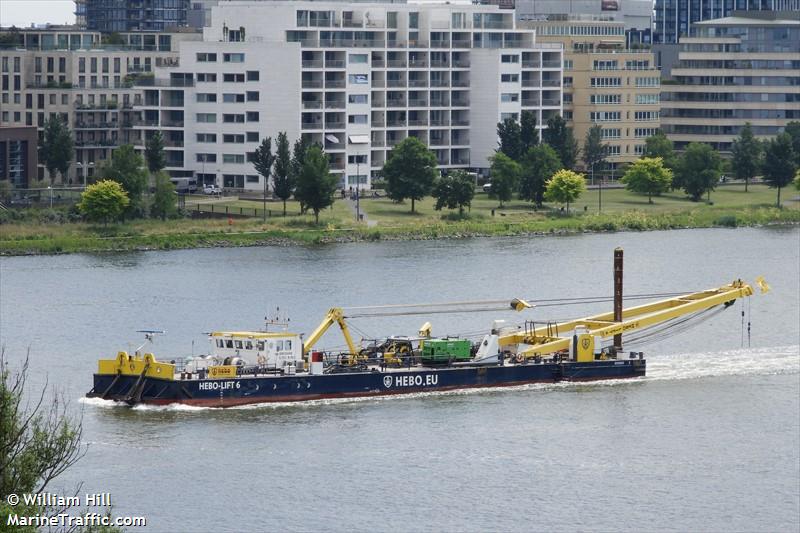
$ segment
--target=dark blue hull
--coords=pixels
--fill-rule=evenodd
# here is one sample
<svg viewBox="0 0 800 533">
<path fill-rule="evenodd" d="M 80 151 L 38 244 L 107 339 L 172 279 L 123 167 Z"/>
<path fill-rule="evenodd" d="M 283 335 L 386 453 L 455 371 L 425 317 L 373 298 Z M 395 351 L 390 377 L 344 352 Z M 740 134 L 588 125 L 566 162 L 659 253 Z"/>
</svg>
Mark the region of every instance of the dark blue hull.
<svg viewBox="0 0 800 533">
<path fill-rule="evenodd" d="M 587 362 L 537 363 L 503 366 L 470 366 L 435 368 L 425 367 L 403 370 L 353 372 L 317 375 L 306 374 L 265 376 L 246 376 L 224 379 L 192 379 L 166 380 L 147 377 L 100 374 L 94 374 L 94 387 L 87 396 L 124 401 L 129 403 L 162 404 L 179 403 L 191 405 L 220 407 L 269 402 L 286 402 L 333 398 L 363 397 L 449 390 L 482 387 L 498 387 L 537 383 L 552 383 L 562 381 L 590 381 L 641 377 L 645 375 L 646 361 L 638 359 Z"/>
</svg>

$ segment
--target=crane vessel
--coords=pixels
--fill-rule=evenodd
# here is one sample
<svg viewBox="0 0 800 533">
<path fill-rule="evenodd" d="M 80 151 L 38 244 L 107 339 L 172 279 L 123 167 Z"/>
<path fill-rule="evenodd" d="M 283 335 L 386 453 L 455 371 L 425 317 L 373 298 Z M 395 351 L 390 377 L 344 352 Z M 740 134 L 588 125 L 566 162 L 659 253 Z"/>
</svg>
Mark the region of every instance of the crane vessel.
<svg viewBox="0 0 800 533">
<path fill-rule="evenodd" d="M 754 295 L 752 286 L 740 280 L 711 289 L 684 294 L 628 308 L 622 306 L 622 251 L 615 250 L 614 310 L 567 322 L 510 326 L 496 320 L 491 330 L 476 343 L 464 338 L 433 338 L 430 323 L 426 323 L 415 337 L 390 337 L 366 346 L 356 345 L 350 333 L 344 308 L 330 308 L 319 326 L 307 337 L 288 331 L 219 331 L 208 334 L 212 349 L 208 354 L 187 359 L 159 360 L 151 353 L 121 351 L 112 359 L 100 359 L 89 396 L 132 404 L 185 404 L 201 406 L 224 407 L 256 403 L 389 395 L 483 387 L 499 387 L 545 382 L 606 380 L 644 377 L 647 363 L 642 353 L 622 351 L 622 335 L 680 320 L 718 306 L 729 307 L 737 299 Z M 348 349 L 341 353 L 317 351 L 313 347 L 334 323 L 340 327 Z M 509 303 L 516 312 L 532 307 L 526 300 L 514 299 Z M 758 283 L 764 293 L 767 286 L 760 277 Z M 148 340 L 156 332 L 147 330 Z"/>
</svg>

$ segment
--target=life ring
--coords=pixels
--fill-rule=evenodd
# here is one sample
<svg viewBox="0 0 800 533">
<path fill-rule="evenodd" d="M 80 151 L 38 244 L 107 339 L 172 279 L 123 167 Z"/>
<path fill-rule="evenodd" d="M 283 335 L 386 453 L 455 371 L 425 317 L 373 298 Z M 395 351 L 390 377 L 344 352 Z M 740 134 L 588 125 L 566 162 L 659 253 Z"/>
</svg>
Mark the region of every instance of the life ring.
<svg viewBox="0 0 800 533">
<path fill-rule="evenodd" d="M 520 364 L 524 362 L 525 359 L 523 355 L 521 354 L 517 354 L 515 358 L 515 361 Z"/>
</svg>

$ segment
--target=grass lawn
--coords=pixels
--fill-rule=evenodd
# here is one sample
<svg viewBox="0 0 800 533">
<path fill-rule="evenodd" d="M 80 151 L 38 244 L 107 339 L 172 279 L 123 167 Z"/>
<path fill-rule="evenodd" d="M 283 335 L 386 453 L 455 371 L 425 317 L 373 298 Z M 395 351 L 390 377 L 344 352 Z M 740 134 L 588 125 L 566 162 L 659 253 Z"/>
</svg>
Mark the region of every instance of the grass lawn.
<svg viewBox="0 0 800 533">
<path fill-rule="evenodd" d="M 255 245 L 287 241 L 310 243 L 337 240 L 370 240 L 388 238 L 428 238 L 475 235 L 503 235 L 531 233 L 664 229 L 683 227 L 735 226 L 774 223 L 800 223 L 800 203 L 797 191 L 789 186 L 782 191 L 783 209 L 775 209 L 776 191 L 761 184 L 752 185 L 746 194 L 742 184 L 722 185 L 711 194 L 712 206 L 704 202 L 692 202 L 681 193 L 675 192 L 653 198 L 654 204 L 649 204 L 646 196 L 633 194 L 623 189 L 603 189 L 602 194 L 602 214 L 598 213 L 599 189 L 588 190 L 570 209 L 570 215 L 560 211 L 560 205 L 548 205 L 536 211 L 531 203 L 512 200 L 500 209 L 498 201 L 481 192 L 477 193 L 467 217 L 459 221 L 455 211 L 435 211 L 432 197 L 416 202 L 416 213 L 410 213 L 410 201 L 397 204 L 386 198 L 363 198 L 359 204 L 372 226 L 356 222 L 351 203 L 337 198 L 332 207 L 321 212 L 319 225 L 315 224 L 313 213 L 299 214 L 299 202 L 287 201 L 287 216 L 282 216 L 283 202 L 267 202 L 272 215 L 266 219 L 247 217 L 187 218 L 175 220 L 139 220 L 105 226 L 76 222 L 63 223 L 57 215 L 66 211 L 40 210 L 39 215 L 0 224 L 0 255 L 139 249 L 164 249 L 215 246 Z M 186 207 L 190 212 L 199 203 L 206 208 L 212 202 L 216 210 L 262 209 L 261 201 L 228 198 L 214 199 L 207 196 L 187 196 Z"/>
</svg>

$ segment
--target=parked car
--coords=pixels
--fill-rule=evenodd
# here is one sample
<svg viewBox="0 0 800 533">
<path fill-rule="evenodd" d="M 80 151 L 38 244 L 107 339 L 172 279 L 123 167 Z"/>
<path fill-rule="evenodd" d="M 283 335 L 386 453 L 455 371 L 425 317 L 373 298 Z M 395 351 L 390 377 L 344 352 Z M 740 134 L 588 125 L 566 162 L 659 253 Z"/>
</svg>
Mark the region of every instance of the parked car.
<svg viewBox="0 0 800 533">
<path fill-rule="evenodd" d="M 207 195 L 217 195 L 221 194 L 221 189 L 215 185 L 205 185 L 203 188 L 203 193 Z"/>
<path fill-rule="evenodd" d="M 483 191 L 487 193 L 489 193 L 491 190 L 491 183 L 489 182 L 490 183 L 485 183 L 483 186 Z"/>
</svg>

